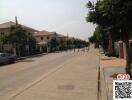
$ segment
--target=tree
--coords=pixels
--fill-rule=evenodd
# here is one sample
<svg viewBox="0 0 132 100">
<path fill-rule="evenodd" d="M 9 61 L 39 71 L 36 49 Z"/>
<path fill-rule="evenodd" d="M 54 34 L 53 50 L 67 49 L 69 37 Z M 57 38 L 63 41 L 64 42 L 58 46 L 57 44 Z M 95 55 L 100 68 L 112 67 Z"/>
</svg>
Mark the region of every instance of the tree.
<svg viewBox="0 0 132 100">
<path fill-rule="evenodd" d="M 29 33 L 25 34 L 27 35 L 27 43 L 25 45 L 29 46 L 29 52 L 28 50 L 29 54 L 35 54 L 36 52 L 36 40 L 34 36 L 32 35 L 34 34 Z"/>
<path fill-rule="evenodd" d="M 132 7 L 132 1 L 130 0 L 114 0 L 113 4 L 112 11 L 114 15 L 118 16 L 118 18 L 116 18 L 116 25 L 119 31 L 121 36 L 121 40 L 123 40 L 125 42 L 126 46 L 127 55 L 127 59 L 126 72 L 130 74 L 132 76 L 130 71 L 131 67 L 132 60 L 132 56 L 131 52 L 129 48 L 130 48 L 129 45 L 130 36 L 132 31 L 132 22 L 131 24 L 132 20 L 132 13 L 131 15 Z"/>
<path fill-rule="evenodd" d="M 82 48 L 88 46 L 88 43 L 86 41 L 78 39 L 74 39 L 73 44 L 75 47 L 76 48 Z"/>
<path fill-rule="evenodd" d="M 105 53 L 106 51 L 107 53 L 108 47 L 108 34 L 106 34 L 102 27 L 98 25 L 95 29 L 94 36 L 93 34 L 94 40 L 94 41 L 96 44 L 100 44 L 103 48 Z"/>
<path fill-rule="evenodd" d="M 96 4 L 92 4 L 90 1 L 87 5 L 87 8 L 91 9 L 90 10 L 88 16 L 86 18 L 87 22 L 91 22 L 95 24 L 97 24 L 102 27 L 103 30 L 105 30 L 105 32 L 108 36 L 109 40 L 108 53 L 110 55 L 114 54 L 113 53 L 112 42 L 113 44 L 113 39 L 111 34 L 113 33 L 109 32 L 113 30 L 113 26 L 114 20 L 111 18 L 113 18 L 111 14 L 110 13 L 110 9 L 109 9 L 111 6 L 111 0 L 100 0 L 102 1 L 97 1 L 97 2 Z"/>
<path fill-rule="evenodd" d="M 6 37 L 7 36 L 1 35 L 0 36 L 0 51 L 3 51 L 3 45 L 5 44 L 6 40 L 5 36 Z"/>
<path fill-rule="evenodd" d="M 96 42 L 94 34 L 93 36 L 89 37 L 89 42 L 91 43 L 95 43 Z"/>
<path fill-rule="evenodd" d="M 57 39 L 56 38 L 52 38 L 54 39 L 51 39 L 48 43 L 49 46 L 51 51 L 54 51 L 58 49 L 59 43 Z"/>
<path fill-rule="evenodd" d="M 67 49 L 71 49 L 73 45 L 73 39 L 68 39 L 67 42 Z"/>
<path fill-rule="evenodd" d="M 59 42 L 60 51 L 61 50 L 66 50 L 67 43 L 65 39 L 61 39 Z"/>
<path fill-rule="evenodd" d="M 131 15 L 132 7 L 132 1 L 130 0 L 100 0 L 102 1 L 97 1 L 97 3 L 96 4 L 88 3 L 87 6 L 90 10 L 90 11 L 87 17 L 87 21 L 90 22 L 94 22 L 92 23 L 97 24 L 103 27 L 107 32 L 106 32 L 109 36 L 109 40 L 113 40 L 115 41 L 120 40 L 124 41 L 126 45 L 127 57 L 126 72 L 131 75 L 130 69 L 131 61 L 132 63 L 131 56 L 129 47 L 129 43 L 130 35 L 132 31 L 132 13 Z"/>
<path fill-rule="evenodd" d="M 20 56 L 25 54 L 25 51 L 24 53 L 21 51 L 24 51 L 26 47 L 27 45 L 29 50 L 29 45 L 30 46 L 33 45 L 31 46 L 35 45 L 34 46 L 36 45 L 36 41 L 32 35 L 32 34 L 29 33 L 24 30 L 21 26 L 22 25 L 18 25 L 18 24 L 14 26 L 11 26 L 10 31 L 10 33 L 7 37 L 7 43 L 12 44 L 12 45 L 15 49 L 17 55 Z M 31 51 L 27 51 L 29 52 Z"/>
</svg>

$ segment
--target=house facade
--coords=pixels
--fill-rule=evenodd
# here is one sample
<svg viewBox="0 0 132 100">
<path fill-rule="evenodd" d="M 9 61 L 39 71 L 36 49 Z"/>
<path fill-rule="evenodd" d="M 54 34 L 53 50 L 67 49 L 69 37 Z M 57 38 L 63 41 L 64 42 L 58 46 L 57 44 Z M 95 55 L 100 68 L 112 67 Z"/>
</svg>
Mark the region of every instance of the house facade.
<svg viewBox="0 0 132 100">
<path fill-rule="evenodd" d="M 50 32 L 43 30 L 45 31 L 40 31 L 34 34 L 35 40 L 36 38 L 37 45 L 40 51 L 41 52 L 45 51 L 49 52 L 50 47 L 49 49 L 48 45 L 48 41 L 49 42 L 53 39 L 59 40 L 60 39 L 58 34 L 55 32 Z"/>
<path fill-rule="evenodd" d="M 10 34 L 10 30 L 11 26 L 15 26 L 16 24 L 17 23 L 11 21 L 9 22 L 8 22 L 0 24 L 0 37 L 4 36 L 5 35 Z M 7 52 L 12 52 L 16 53 L 15 48 L 10 44 L 5 44 L 3 45 L 1 40 L 0 45 L 0 52 L 4 52 L 2 51 Z M 39 31 L 32 28 L 22 25 L 20 26 L 24 27 L 22 28 L 27 31 L 27 33 L 35 34 L 33 33 L 37 32 Z"/>
<path fill-rule="evenodd" d="M 26 30 L 27 34 L 29 33 L 32 34 L 33 37 L 35 38 L 36 42 L 37 51 L 40 52 L 49 52 L 50 50 L 50 46 L 49 48 L 48 44 L 52 39 L 55 39 L 59 42 L 64 41 L 68 41 L 66 40 L 72 39 L 70 37 L 59 34 L 55 32 L 50 32 L 43 30 L 45 31 L 39 31 L 24 25 L 19 24 L 17 25 L 21 25 L 24 30 Z M 11 21 L 8 22 L 0 24 L 0 37 L 5 36 L 3 35 L 11 34 L 10 31 L 11 27 L 16 25 L 16 23 Z M 15 54 L 16 54 L 16 48 L 14 47 L 10 44 L 3 44 L 1 40 L 0 42 L 0 52 L 11 52 Z M 23 48 L 28 49 L 28 50 L 25 50 L 29 52 L 29 47 L 30 46 L 26 46 Z"/>
</svg>

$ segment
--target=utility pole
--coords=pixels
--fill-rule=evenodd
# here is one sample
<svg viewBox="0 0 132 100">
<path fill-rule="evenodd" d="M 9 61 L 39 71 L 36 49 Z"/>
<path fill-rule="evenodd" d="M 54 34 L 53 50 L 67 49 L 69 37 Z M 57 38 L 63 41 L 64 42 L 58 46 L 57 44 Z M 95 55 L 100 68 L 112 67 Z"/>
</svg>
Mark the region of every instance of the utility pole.
<svg viewBox="0 0 132 100">
<path fill-rule="evenodd" d="M 15 22 L 17 26 L 18 24 L 17 15 L 16 17 L 15 15 Z"/>
<path fill-rule="evenodd" d="M 66 45 L 67 49 L 68 51 L 68 32 L 67 35 L 67 41 L 66 39 L 67 42 L 66 44 L 67 46 Z"/>
<path fill-rule="evenodd" d="M 17 44 L 15 43 L 13 47 L 13 51 L 14 55 L 17 55 Z M 15 22 L 17 26 L 18 24 L 17 15 L 16 17 L 15 15 Z"/>
<path fill-rule="evenodd" d="M 73 36 L 73 41 L 74 51 L 75 53 L 75 38 Z"/>
</svg>

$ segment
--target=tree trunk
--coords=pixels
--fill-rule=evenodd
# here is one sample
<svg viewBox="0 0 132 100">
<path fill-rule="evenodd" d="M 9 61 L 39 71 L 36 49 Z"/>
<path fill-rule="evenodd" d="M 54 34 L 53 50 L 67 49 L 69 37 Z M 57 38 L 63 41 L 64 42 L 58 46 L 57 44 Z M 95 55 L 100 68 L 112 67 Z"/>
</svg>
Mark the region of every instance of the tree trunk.
<svg viewBox="0 0 132 100">
<path fill-rule="evenodd" d="M 109 33 L 109 39 L 108 52 L 108 56 L 113 56 L 113 50 L 114 52 L 113 48 L 112 44 L 113 46 L 111 35 Z"/>
<path fill-rule="evenodd" d="M 16 46 L 16 53 L 19 58 L 20 56 L 21 50 L 20 52 L 20 47 L 17 43 Z"/>
<path fill-rule="evenodd" d="M 129 39 L 128 39 L 125 41 L 126 45 L 126 73 L 130 75 L 132 79 L 131 68 L 131 57 L 129 45 Z"/>
</svg>

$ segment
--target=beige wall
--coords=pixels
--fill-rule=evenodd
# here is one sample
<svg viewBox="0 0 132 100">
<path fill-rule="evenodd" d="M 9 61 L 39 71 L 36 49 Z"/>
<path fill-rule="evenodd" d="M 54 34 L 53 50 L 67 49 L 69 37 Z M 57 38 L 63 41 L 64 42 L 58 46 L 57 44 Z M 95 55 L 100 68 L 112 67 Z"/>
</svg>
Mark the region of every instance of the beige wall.
<svg viewBox="0 0 132 100">
<path fill-rule="evenodd" d="M 11 29 L 0 29 L 0 36 L 2 31 L 3 32 L 5 33 L 3 34 L 9 34 L 10 30 Z"/>
<path fill-rule="evenodd" d="M 10 33 L 10 28 L 6 28 L 8 29 L 0 29 L 0 35 L 1 37 L 1 32 L 4 32 L 4 35 L 6 35 Z M 4 49 L 3 47 L 4 51 L 12 51 L 12 46 L 10 45 L 4 45 Z M 34 34 L 34 31 L 29 29 L 24 29 L 28 32 Z M 0 42 L 0 51 L 2 51 L 2 46 Z"/>
<path fill-rule="evenodd" d="M 34 30 L 26 29 L 24 29 L 28 32 L 34 34 L 35 31 Z"/>
<path fill-rule="evenodd" d="M 54 38 L 57 38 L 57 36 L 53 34 L 51 35 L 45 35 L 41 36 L 43 35 L 39 36 L 35 36 L 36 40 L 38 43 L 41 42 L 47 42 Z M 44 39 L 41 39 L 42 38 Z"/>
<path fill-rule="evenodd" d="M 9 29 L 0 29 L 0 38 L 2 36 L 1 33 L 4 32 L 4 35 L 9 33 Z M 0 42 L 0 51 L 2 51 L 2 44 Z"/>
<path fill-rule="evenodd" d="M 10 33 L 10 28 L 6 28 L 8 29 L 0 29 L 0 34 L 1 36 L 1 32 L 5 32 L 3 33 L 8 34 Z M 29 29 L 24 29 L 28 32 L 34 34 L 34 31 Z"/>
</svg>

